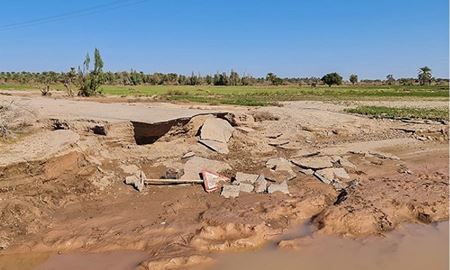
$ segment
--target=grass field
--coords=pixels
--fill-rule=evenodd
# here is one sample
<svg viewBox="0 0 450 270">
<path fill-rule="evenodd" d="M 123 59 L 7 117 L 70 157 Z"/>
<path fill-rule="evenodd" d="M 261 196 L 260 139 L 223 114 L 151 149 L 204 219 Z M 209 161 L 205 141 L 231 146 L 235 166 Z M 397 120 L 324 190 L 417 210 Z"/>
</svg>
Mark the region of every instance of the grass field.
<svg viewBox="0 0 450 270">
<path fill-rule="evenodd" d="M 281 101 L 306 100 L 351 100 L 406 99 L 411 98 L 448 100 L 449 95 L 448 86 L 348 86 L 330 87 L 285 86 L 176 86 L 153 86 L 149 85 L 133 86 L 116 86 L 106 85 L 101 87 L 102 93 L 106 95 L 127 96 L 155 96 L 163 100 L 187 101 L 194 102 L 214 104 L 229 104 L 253 106 L 262 106 L 272 104 Z M 0 84 L 0 89 L 13 89 L 18 90 L 37 89 L 28 85 Z M 63 90 L 63 85 L 54 85 L 51 89 L 58 90 Z"/>
<path fill-rule="evenodd" d="M 346 112 L 372 116 L 376 117 L 385 118 L 415 118 L 435 120 L 448 120 L 449 116 L 449 108 L 399 108 L 380 106 L 360 106 L 356 108 L 345 109 Z"/>
</svg>

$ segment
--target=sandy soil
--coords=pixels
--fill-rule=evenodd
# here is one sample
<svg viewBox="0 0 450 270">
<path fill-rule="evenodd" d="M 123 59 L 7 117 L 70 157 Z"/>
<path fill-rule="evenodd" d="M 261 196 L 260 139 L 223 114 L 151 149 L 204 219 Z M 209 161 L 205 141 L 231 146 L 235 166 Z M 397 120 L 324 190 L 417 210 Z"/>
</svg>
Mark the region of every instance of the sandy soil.
<svg viewBox="0 0 450 270">
<path fill-rule="evenodd" d="M 47 98 L 17 95 L 0 96 L 1 104 L 14 104 L 7 109 L 21 113 L 7 114 L 9 118 L 28 124 L 11 126 L 15 138 L 0 143 L 0 255 L 0 266 L 11 254 L 47 254 L 72 252 L 137 251 L 146 253 L 133 254 L 141 261 L 138 269 L 184 269 L 210 262 L 212 254 L 225 251 L 255 249 L 279 237 L 301 223 L 311 222 L 316 235 L 335 235 L 354 238 L 382 235 L 405 223 L 432 223 L 448 220 L 448 126 L 440 123 L 405 123 L 400 121 L 366 118 L 343 113 L 344 105 L 316 102 L 290 102 L 281 107 L 249 108 L 226 106 L 215 107 L 153 103 L 125 104 Z M 164 186 L 146 186 L 141 193 L 124 183 L 124 178 L 141 169 L 148 178 L 181 177 L 188 158 L 182 158 L 189 151 L 196 156 L 227 163 L 232 169 L 221 173 L 232 178 L 238 172 L 258 174 L 267 170 L 266 163 L 270 158 L 302 159 L 305 153 L 316 152 L 338 164 L 345 161 L 353 165 L 345 168 L 349 175 L 344 194 L 331 185 L 322 183 L 315 176 L 303 174 L 298 166 L 289 164 L 295 176 L 288 182 L 289 194 L 275 193 L 271 194 L 241 193 L 237 199 L 224 199 L 219 192 L 206 193 L 200 185 Z M 196 114 L 214 114 L 231 122 L 236 130 L 228 144 L 229 154 L 219 154 L 198 143 L 196 137 L 205 118 Z"/>
</svg>

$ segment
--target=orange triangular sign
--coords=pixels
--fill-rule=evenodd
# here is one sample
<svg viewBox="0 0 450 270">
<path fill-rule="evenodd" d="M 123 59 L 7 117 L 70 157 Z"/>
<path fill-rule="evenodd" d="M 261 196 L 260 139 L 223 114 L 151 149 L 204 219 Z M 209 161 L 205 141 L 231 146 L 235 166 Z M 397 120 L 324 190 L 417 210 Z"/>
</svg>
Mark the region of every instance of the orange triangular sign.
<svg viewBox="0 0 450 270">
<path fill-rule="evenodd" d="M 212 192 L 216 190 L 220 187 L 220 182 L 224 182 L 229 181 L 229 178 L 223 176 L 219 174 L 204 170 L 204 171 L 201 172 L 202 178 L 204 182 L 204 187 L 207 192 Z"/>
</svg>

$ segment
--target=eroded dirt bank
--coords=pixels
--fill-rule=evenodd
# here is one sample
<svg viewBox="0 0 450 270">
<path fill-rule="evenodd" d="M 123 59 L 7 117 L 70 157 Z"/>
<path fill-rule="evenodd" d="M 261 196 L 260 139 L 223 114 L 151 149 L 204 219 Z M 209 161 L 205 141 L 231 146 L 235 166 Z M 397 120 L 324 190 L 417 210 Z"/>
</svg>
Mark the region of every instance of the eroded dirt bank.
<svg viewBox="0 0 450 270">
<path fill-rule="evenodd" d="M 342 105 L 301 102 L 288 103 L 284 106 L 255 109 L 232 107 L 197 107 L 183 116 L 188 107 L 181 105 L 174 121 L 157 123 L 152 120 L 145 123 L 145 114 L 152 114 L 152 108 L 140 104 L 140 122 L 145 124 L 136 128 L 136 122 L 120 119 L 110 112 L 107 117 L 87 119 L 91 111 L 86 111 L 79 117 L 73 112 L 58 117 L 22 109 L 27 105 L 18 96 L 20 107 L 10 103 L 5 110 L 10 123 L 23 123 L 10 126 L 12 137 L 0 144 L 0 207 L 1 211 L 0 238 L 1 254 L 90 252 L 131 250 L 144 252 L 139 269 L 186 269 L 210 260 L 216 252 L 258 248 L 301 223 L 310 222 L 318 234 L 337 235 L 354 238 L 385 234 L 403 223 L 431 223 L 448 220 L 448 123 L 414 122 L 365 118 L 342 113 Z M 269 186 L 261 193 L 241 191 L 237 198 L 223 198 L 220 191 L 206 193 L 201 185 L 164 186 L 146 185 L 140 193 L 124 183 L 124 179 L 142 171 L 147 178 L 182 178 L 188 174 L 196 176 L 203 165 L 231 178 L 236 177 L 238 172 L 264 176 Z M 202 130 L 209 119 L 219 119 L 232 125 L 232 137 L 226 142 L 202 140 Z M 268 194 L 271 186 L 287 183 L 288 191 Z M 281 246 L 293 245 L 288 242 L 280 242 Z M 143 137 L 143 143 L 137 143 Z"/>
</svg>

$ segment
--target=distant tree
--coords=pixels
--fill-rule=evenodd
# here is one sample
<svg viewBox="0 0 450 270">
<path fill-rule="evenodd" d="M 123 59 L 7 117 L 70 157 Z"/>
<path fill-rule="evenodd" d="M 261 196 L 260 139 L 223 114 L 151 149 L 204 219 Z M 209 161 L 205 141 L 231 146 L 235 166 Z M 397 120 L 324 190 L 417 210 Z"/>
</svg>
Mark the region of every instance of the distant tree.
<svg viewBox="0 0 450 270">
<path fill-rule="evenodd" d="M 69 73 L 68 71 L 65 75 L 64 82 L 64 86 L 66 89 L 67 94 L 72 97 L 74 94 L 71 88 L 71 86 L 75 81 L 77 76 L 76 69 L 73 67 L 71 67 Z"/>
<path fill-rule="evenodd" d="M 129 75 L 129 83 L 132 85 L 139 85 L 143 83 L 143 74 L 135 71 L 135 70 L 132 69 Z"/>
<path fill-rule="evenodd" d="M 207 85 L 212 85 L 213 83 L 213 77 L 211 75 L 207 75 L 205 78 L 205 81 Z"/>
<path fill-rule="evenodd" d="M 178 84 L 181 85 L 186 85 L 187 83 L 187 77 L 184 75 L 179 75 L 178 78 Z"/>
<path fill-rule="evenodd" d="M 193 71 L 188 79 L 189 85 L 197 85 L 201 84 L 200 76 L 195 75 Z"/>
<path fill-rule="evenodd" d="M 432 78 L 432 69 L 427 66 L 426 66 L 419 69 L 418 77 L 420 85 L 422 85 L 431 84 Z"/>
<path fill-rule="evenodd" d="M 94 52 L 94 69 L 90 71 L 90 62 L 91 60 L 88 52 L 83 63 L 83 67 L 81 70 L 79 67 L 78 71 L 79 81 L 78 79 L 80 89 L 78 95 L 81 96 L 91 96 L 99 93 L 99 88 L 103 82 L 103 69 L 104 63 L 101 57 L 99 50 L 96 48 Z"/>
<path fill-rule="evenodd" d="M 272 82 L 270 83 L 273 85 L 279 85 L 283 84 L 283 80 L 273 73 L 268 73 L 266 76 L 266 81 Z"/>
<path fill-rule="evenodd" d="M 249 75 L 244 75 L 241 79 L 241 84 L 245 86 L 254 85 L 257 83 L 257 80 L 253 77 Z"/>
<path fill-rule="evenodd" d="M 396 80 L 395 81 L 394 75 L 390 74 L 386 76 L 386 81 L 388 85 L 390 85 L 394 84 Z"/>
<path fill-rule="evenodd" d="M 341 85 L 343 80 L 342 75 L 341 77 L 338 73 L 334 72 L 335 73 L 330 73 L 323 76 L 321 80 L 330 87 L 333 85 Z"/>
<path fill-rule="evenodd" d="M 400 84 L 405 86 L 409 86 L 413 85 L 414 79 L 406 78 L 400 78 L 399 80 Z"/>
<path fill-rule="evenodd" d="M 358 76 L 355 74 L 351 74 L 349 78 L 350 81 L 353 85 L 358 82 Z"/>
<path fill-rule="evenodd" d="M 229 85 L 234 86 L 239 85 L 240 83 L 240 77 L 238 73 L 232 70 L 231 71 L 229 79 Z"/>
<path fill-rule="evenodd" d="M 228 85 L 229 81 L 229 79 L 226 73 L 224 72 L 222 73 L 218 73 L 214 75 L 213 80 L 213 84 L 219 86 L 224 86 Z"/>
</svg>

